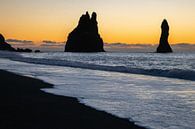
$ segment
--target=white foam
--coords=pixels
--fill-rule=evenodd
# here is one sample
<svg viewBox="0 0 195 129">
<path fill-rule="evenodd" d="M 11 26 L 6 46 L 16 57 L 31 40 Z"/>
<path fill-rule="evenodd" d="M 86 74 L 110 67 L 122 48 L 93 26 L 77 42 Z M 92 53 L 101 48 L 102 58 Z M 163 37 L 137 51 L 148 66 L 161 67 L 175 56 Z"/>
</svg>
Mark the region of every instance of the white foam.
<svg viewBox="0 0 195 129">
<path fill-rule="evenodd" d="M 22 54 L 22 56 L 18 53 L 13 54 L 1 52 L 0 57 L 8 58 L 12 60 L 25 62 L 30 63 L 47 65 L 60 66 L 79 68 L 89 69 L 94 70 L 98 70 L 118 72 L 136 74 L 140 74 L 156 76 L 175 78 L 182 79 L 191 80 L 195 81 L 195 54 L 178 54 L 178 53 L 171 55 L 163 55 L 147 53 L 119 53 L 119 57 L 116 53 L 96 54 L 89 54 L 57 53 L 47 53 L 33 54 L 35 53 L 29 54 Z"/>
<path fill-rule="evenodd" d="M 60 95 L 76 97 L 83 103 L 97 109 L 102 110 L 123 118 L 128 118 L 134 121 L 138 124 L 153 129 L 194 129 L 195 125 L 194 121 L 195 119 L 195 93 L 195 82 L 191 81 L 176 79 L 158 77 L 141 75 L 128 74 L 122 73 L 83 69 L 66 67 L 31 64 L 25 63 L 7 60 L 8 59 L 0 59 L 0 69 L 4 69 L 24 75 L 28 76 L 32 76 L 38 78 L 55 85 L 55 88 L 51 89 L 44 89 L 44 91 L 55 94 Z"/>
</svg>

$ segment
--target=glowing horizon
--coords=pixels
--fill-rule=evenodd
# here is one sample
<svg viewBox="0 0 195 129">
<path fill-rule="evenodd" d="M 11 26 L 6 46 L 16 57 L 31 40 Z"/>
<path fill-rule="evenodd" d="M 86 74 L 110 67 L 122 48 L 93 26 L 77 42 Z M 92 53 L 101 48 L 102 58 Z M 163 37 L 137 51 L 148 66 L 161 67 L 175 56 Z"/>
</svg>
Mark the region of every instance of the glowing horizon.
<svg viewBox="0 0 195 129">
<path fill-rule="evenodd" d="M 35 42 L 39 42 L 44 40 L 48 40 L 62 42 L 66 41 L 68 35 L 76 26 L 81 15 L 87 11 L 91 13 L 94 11 L 98 14 L 99 31 L 105 43 L 113 43 L 117 42 L 133 44 L 138 43 L 149 43 L 154 44 L 159 42 L 161 30 L 160 29 L 161 22 L 166 18 L 168 20 L 170 28 L 170 33 L 169 42 L 173 44 L 178 43 L 195 43 L 195 12 L 195 1 L 193 0 L 130 0 L 87 0 L 83 1 L 79 0 L 58 0 L 57 2 L 54 0 L 1 0 L 0 9 L 1 22 L 0 23 L 0 31 L 7 39 L 14 38 L 14 39 L 31 40 Z"/>
</svg>

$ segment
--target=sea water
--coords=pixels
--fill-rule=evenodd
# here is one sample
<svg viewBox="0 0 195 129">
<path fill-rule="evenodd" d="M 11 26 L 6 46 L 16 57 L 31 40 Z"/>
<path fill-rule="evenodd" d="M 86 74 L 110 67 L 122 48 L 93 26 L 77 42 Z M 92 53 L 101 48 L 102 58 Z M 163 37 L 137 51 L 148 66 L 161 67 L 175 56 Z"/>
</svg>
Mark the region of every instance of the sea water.
<svg viewBox="0 0 195 129">
<path fill-rule="evenodd" d="M 59 53 L 61 52 L 54 53 L 22 54 L 2 52 L 0 54 L 0 69 L 3 69 L 18 73 L 22 75 L 38 78 L 55 85 L 55 87 L 51 89 L 43 89 L 43 91 L 59 95 L 75 97 L 79 99 L 81 103 L 85 104 L 94 108 L 105 111 L 122 118 L 126 118 L 131 121 L 135 121 L 135 123 L 152 129 L 195 129 L 195 53 L 158 54 L 152 53 L 105 53 L 83 54 L 79 53 L 75 54 L 71 53 Z"/>
</svg>

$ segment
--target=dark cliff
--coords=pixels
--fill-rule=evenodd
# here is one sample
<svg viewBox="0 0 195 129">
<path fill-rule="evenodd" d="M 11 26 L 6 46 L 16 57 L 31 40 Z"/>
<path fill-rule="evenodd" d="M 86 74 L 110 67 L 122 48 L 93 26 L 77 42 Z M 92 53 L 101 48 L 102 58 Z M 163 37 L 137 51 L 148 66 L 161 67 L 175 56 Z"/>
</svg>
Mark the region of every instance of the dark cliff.
<svg viewBox="0 0 195 129">
<path fill-rule="evenodd" d="M 65 50 L 65 52 L 104 52 L 103 43 L 103 41 L 98 32 L 97 14 L 94 11 L 90 19 L 90 16 L 88 12 L 85 13 L 87 14 L 82 15 L 79 21 L 79 23 L 77 27 L 69 34 L 68 39 L 66 43 Z"/>
<path fill-rule="evenodd" d="M 11 45 L 6 42 L 4 37 L 1 33 L 0 35 L 0 50 L 8 51 L 19 52 L 32 52 L 32 50 L 27 48 L 23 49 L 25 48 L 18 48 L 16 49 L 11 46 Z"/>
<path fill-rule="evenodd" d="M 9 44 L 5 42 L 5 39 L 3 35 L 1 33 L 0 35 L 0 50 L 11 51 L 15 51 L 15 49 Z"/>
<path fill-rule="evenodd" d="M 170 46 L 168 41 L 169 33 L 169 26 L 167 20 L 165 20 L 162 22 L 161 29 L 162 31 L 160 39 L 160 43 L 157 49 L 157 53 L 169 53 L 173 52 L 171 47 Z"/>
</svg>

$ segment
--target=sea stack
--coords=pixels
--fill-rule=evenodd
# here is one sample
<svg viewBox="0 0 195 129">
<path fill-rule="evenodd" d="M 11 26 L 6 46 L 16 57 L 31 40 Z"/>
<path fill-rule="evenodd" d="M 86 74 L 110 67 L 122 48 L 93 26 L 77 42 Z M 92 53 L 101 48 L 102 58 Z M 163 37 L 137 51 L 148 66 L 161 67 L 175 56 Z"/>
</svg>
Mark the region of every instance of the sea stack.
<svg viewBox="0 0 195 129">
<path fill-rule="evenodd" d="M 168 42 L 169 32 L 169 27 L 168 23 L 166 19 L 164 19 L 162 23 L 161 28 L 162 31 L 160 39 L 160 43 L 157 49 L 157 53 L 172 53 L 173 52 L 171 47 L 170 46 Z"/>
<path fill-rule="evenodd" d="M 91 18 L 88 12 L 85 12 L 87 13 L 81 16 L 77 27 L 69 34 L 68 39 L 65 46 L 65 52 L 104 52 L 103 43 L 103 41 L 99 34 L 98 29 L 97 14 L 94 12 L 93 11 Z"/>
<path fill-rule="evenodd" d="M 0 50 L 11 51 L 15 51 L 15 49 L 9 44 L 5 42 L 5 39 L 3 35 L 1 33 L 0 35 Z"/>
</svg>

